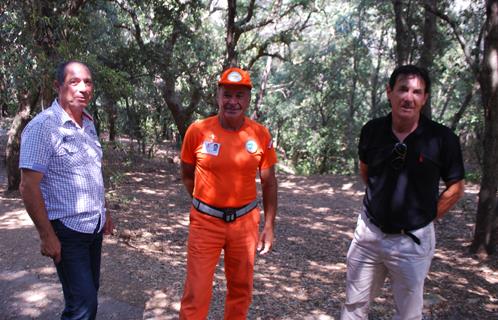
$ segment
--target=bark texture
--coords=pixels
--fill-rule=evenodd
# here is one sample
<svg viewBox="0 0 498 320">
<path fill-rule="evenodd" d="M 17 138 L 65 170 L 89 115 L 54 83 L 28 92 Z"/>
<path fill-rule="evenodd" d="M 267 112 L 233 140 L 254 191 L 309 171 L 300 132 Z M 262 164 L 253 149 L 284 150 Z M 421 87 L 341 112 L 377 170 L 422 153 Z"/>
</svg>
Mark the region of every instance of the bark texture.
<svg viewBox="0 0 498 320">
<path fill-rule="evenodd" d="M 496 250 L 497 235 L 498 231 L 497 224 L 498 210 L 496 207 L 496 196 L 498 180 L 498 69 L 498 0 L 488 0 L 486 3 L 486 21 L 484 41 L 484 52 L 479 79 L 485 116 L 484 148 L 481 187 L 479 194 L 479 198 L 475 231 L 474 238 L 470 249 L 473 254 L 484 248 L 488 254 L 494 254 Z"/>
</svg>

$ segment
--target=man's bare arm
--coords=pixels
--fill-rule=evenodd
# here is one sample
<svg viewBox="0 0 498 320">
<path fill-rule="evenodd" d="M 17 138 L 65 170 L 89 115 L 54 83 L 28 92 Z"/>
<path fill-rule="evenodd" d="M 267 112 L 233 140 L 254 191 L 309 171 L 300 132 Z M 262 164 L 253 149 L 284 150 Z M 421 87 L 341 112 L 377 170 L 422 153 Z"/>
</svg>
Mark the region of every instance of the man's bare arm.
<svg viewBox="0 0 498 320">
<path fill-rule="evenodd" d="M 463 196 L 464 192 L 464 183 L 463 179 L 458 181 L 454 181 L 446 183 L 446 188 L 440 196 L 438 201 L 437 208 L 437 218 L 439 219 L 443 217 L 446 212 L 450 210 L 457 201 Z"/>
<path fill-rule="evenodd" d="M 360 165 L 359 170 L 360 168 L 360 175 L 362 180 L 366 185 L 368 181 L 368 165 L 363 162 L 360 159 L 359 163 Z"/>
<path fill-rule="evenodd" d="M 181 175 L 183 183 L 187 191 L 192 198 L 193 195 L 194 186 L 195 178 L 195 166 L 191 164 L 186 163 L 182 161 L 181 164 Z"/>
<path fill-rule="evenodd" d="M 38 231 L 41 243 L 41 254 L 53 258 L 55 263 L 59 263 L 61 258 L 61 246 L 59 240 L 56 235 L 49 220 L 44 201 L 40 187 L 40 183 L 43 177 L 42 173 L 35 171 L 26 169 L 22 169 L 21 174 L 20 191 L 26 210 L 28 213 Z"/>
<path fill-rule="evenodd" d="M 265 224 L 258 243 L 258 249 L 262 255 L 270 251 L 273 245 L 274 237 L 274 224 L 277 211 L 277 192 L 278 186 L 275 174 L 275 166 L 261 170 L 260 175 L 262 187 L 264 212 L 265 216 Z"/>
</svg>

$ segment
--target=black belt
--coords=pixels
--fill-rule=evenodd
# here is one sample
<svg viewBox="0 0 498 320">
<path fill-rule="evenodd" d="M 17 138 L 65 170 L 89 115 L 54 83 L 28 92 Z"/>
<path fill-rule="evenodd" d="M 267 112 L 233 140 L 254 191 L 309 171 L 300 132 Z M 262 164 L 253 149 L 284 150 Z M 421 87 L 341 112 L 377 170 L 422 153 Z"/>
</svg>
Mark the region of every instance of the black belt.
<svg viewBox="0 0 498 320">
<path fill-rule="evenodd" d="M 244 206 L 237 208 L 221 208 L 213 207 L 193 197 L 192 204 L 196 210 L 202 213 L 215 217 L 219 218 L 227 222 L 233 222 L 238 218 L 248 213 L 256 207 L 258 203 L 258 200 L 255 200 L 248 204 Z"/>
<path fill-rule="evenodd" d="M 416 230 L 414 229 L 409 229 L 397 228 L 387 227 L 378 223 L 371 217 L 367 214 L 365 212 L 365 214 L 370 222 L 377 227 L 384 233 L 389 234 L 402 234 L 407 236 L 411 238 L 416 244 L 420 245 L 421 243 L 420 239 L 412 233 L 409 231 Z"/>
</svg>

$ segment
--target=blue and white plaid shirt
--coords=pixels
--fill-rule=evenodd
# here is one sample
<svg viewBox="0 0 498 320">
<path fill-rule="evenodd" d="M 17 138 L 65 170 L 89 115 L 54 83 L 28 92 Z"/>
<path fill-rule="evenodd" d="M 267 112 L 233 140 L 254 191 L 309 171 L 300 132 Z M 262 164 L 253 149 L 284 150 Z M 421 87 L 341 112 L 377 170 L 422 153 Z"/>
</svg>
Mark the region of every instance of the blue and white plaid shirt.
<svg viewBox="0 0 498 320">
<path fill-rule="evenodd" d="M 63 224 L 69 228 L 82 233 L 93 233 L 100 218 L 101 222 L 99 232 L 105 223 L 105 209 L 104 186 L 101 166 L 102 150 L 91 116 L 84 112 L 82 128 L 74 122 L 58 103 L 55 99 L 51 107 L 42 112 L 29 122 L 22 134 L 19 167 L 23 169 L 28 169 L 43 173 L 40 186 L 49 220 L 59 219 Z"/>
</svg>

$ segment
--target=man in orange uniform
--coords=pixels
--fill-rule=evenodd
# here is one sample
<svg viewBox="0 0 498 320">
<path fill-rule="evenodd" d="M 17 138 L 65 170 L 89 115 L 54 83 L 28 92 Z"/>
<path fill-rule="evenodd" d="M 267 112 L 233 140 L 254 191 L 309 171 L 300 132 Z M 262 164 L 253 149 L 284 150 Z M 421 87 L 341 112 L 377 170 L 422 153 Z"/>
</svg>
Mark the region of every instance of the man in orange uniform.
<svg viewBox="0 0 498 320">
<path fill-rule="evenodd" d="M 190 222 L 188 242 L 187 273 L 183 296 L 181 302 L 180 319 L 207 319 L 211 297 L 214 272 L 222 250 L 224 250 L 224 265 L 227 282 L 227 292 L 225 304 L 225 320 L 245 319 L 252 300 L 253 274 L 255 253 L 257 249 L 263 255 L 271 250 L 274 237 L 274 224 L 277 208 L 277 183 L 274 166 L 277 159 L 270 134 L 264 126 L 246 117 L 245 113 L 249 106 L 252 84 L 248 73 L 238 68 L 230 68 L 223 72 L 218 83 L 217 100 L 219 110 L 218 115 L 193 123 L 187 130 L 181 152 L 182 181 L 193 200 L 190 212 Z M 263 229 L 258 242 L 258 230 L 260 214 L 257 204 L 256 174 L 259 169 L 261 180 L 265 221 Z"/>
</svg>

